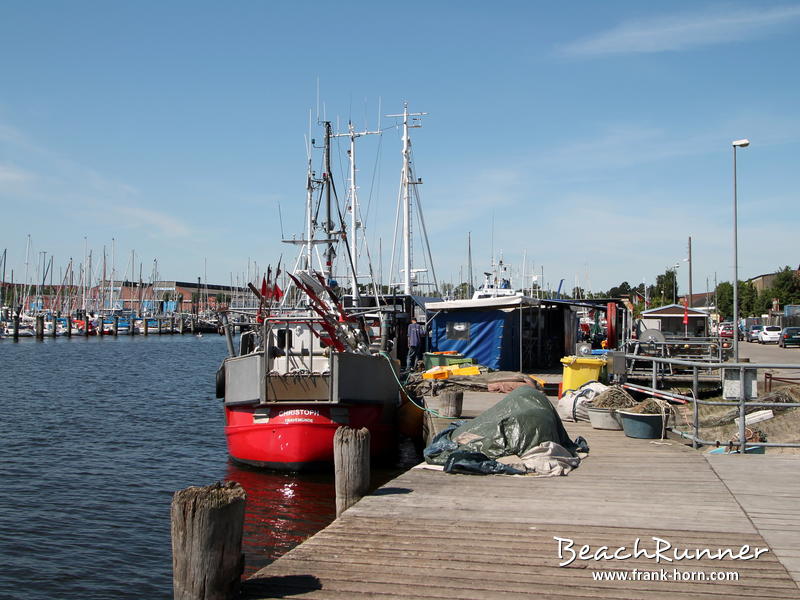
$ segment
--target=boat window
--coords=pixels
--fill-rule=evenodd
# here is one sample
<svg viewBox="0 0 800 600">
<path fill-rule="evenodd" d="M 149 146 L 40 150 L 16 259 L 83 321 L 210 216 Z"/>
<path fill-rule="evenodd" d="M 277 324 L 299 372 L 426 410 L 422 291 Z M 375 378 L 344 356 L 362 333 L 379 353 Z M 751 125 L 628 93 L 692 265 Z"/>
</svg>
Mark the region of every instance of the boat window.
<svg viewBox="0 0 800 600">
<path fill-rule="evenodd" d="M 446 339 L 451 340 L 470 340 L 470 322 L 447 322 L 446 329 Z"/>
<path fill-rule="evenodd" d="M 287 329 L 279 329 L 277 332 L 277 346 L 282 349 L 288 348 L 292 348 L 292 332 Z"/>
</svg>

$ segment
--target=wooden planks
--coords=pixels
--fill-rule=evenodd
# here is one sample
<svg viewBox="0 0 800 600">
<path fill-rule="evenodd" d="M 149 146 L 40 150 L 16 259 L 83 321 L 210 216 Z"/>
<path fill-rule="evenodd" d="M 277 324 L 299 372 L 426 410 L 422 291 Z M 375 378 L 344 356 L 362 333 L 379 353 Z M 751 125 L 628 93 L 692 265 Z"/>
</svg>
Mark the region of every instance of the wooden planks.
<svg viewBox="0 0 800 600">
<path fill-rule="evenodd" d="M 539 597 L 633 599 L 650 598 L 799 598 L 800 590 L 781 561 L 791 559 L 787 527 L 800 527 L 796 519 L 781 519 L 778 513 L 797 491 L 789 473 L 796 463 L 780 463 L 778 475 L 765 475 L 765 484 L 778 486 L 778 478 L 791 482 L 783 493 L 775 494 L 773 503 L 764 503 L 758 483 L 748 479 L 748 470 L 727 456 L 722 464 L 671 440 L 653 442 L 626 438 L 623 433 L 592 430 L 587 424 L 566 424 L 571 436 L 584 435 L 592 449 L 589 457 L 568 477 L 548 478 L 450 475 L 437 471 L 412 469 L 348 509 L 340 519 L 261 571 L 246 586 L 250 598 L 404 598 L 491 599 Z M 652 548 L 654 535 L 682 548 L 740 548 L 743 544 L 764 548 L 774 528 L 775 551 L 748 561 L 685 561 L 665 567 L 669 570 L 739 573 L 739 582 L 595 581 L 597 569 L 625 572 L 661 569 L 663 565 L 643 558 L 620 561 L 580 561 L 560 568 L 555 536 L 593 546 L 630 547 L 637 537 Z M 741 458 L 757 461 L 770 455 Z"/>
<path fill-rule="evenodd" d="M 800 455 L 710 455 L 706 454 L 705 458 L 755 526 L 796 581 L 800 584 L 800 546 L 796 543 L 800 536 Z"/>
</svg>

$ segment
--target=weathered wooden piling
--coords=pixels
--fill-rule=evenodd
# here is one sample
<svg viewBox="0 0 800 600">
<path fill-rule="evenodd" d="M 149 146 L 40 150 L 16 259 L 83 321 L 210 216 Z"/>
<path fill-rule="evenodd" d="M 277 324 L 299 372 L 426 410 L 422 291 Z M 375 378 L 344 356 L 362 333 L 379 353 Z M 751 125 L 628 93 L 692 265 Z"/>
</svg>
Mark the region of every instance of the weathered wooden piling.
<svg viewBox="0 0 800 600">
<path fill-rule="evenodd" d="M 18 342 L 19 336 L 20 317 L 19 314 L 14 314 L 13 319 L 13 339 Z"/>
<path fill-rule="evenodd" d="M 348 508 L 357 502 L 367 493 L 370 482 L 370 434 L 368 429 L 362 428 L 357 430 L 343 425 L 337 429 L 334 438 L 334 461 L 336 508 L 337 518 Z"/>
<path fill-rule="evenodd" d="M 439 402 L 440 404 L 439 413 L 441 417 L 450 418 L 457 418 L 461 416 L 463 401 L 463 391 L 453 391 L 450 390 L 442 392 L 439 396 Z"/>
<path fill-rule="evenodd" d="M 50 332 L 50 336 L 54 338 L 57 336 L 57 331 L 58 323 L 57 318 L 55 314 L 53 314 L 52 317 L 52 331 Z"/>
<path fill-rule="evenodd" d="M 179 326 L 178 324 L 179 330 L 179 334 L 183 335 L 185 332 L 185 318 L 183 314 L 182 313 L 179 317 Z"/>
<path fill-rule="evenodd" d="M 113 320 L 113 333 L 114 337 L 118 337 L 119 323 L 119 317 L 118 315 L 114 315 Z"/>
<path fill-rule="evenodd" d="M 134 335 L 138 332 L 136 332 L 135 319 L 133 315 L 132 314 L 129 318 L 129 335 Z"/>
<path fill-rule="evenodd" d="M 72 333 L 72 318 L 70 314 L 66 318 L 66 336 L 71 339 Z"/>
<path fill-rule="evenodd" d="M 44 335 L 44 315 L 37 315 L 35 318 L 35 335 L 37 339 L 43 339 Z"/>
<path fill-rule="evenodd" d="M 240 484 L 233 482 L 218 482 L 210 486 L 186 488 L 175 493 L 171 505 L 171 528 L 173 561 L 173 592 L 175 600 L 227 600 L 237 597 L 244 565 L 244 558 L 241 549 L 246 493 Z"/>
<path fill-rule="evenodd" d="M 220 316 L 223 326 L 223 330 L 226 337 L 226 343 L 228 351 L 230 357 L 236 356 L 233 341 L 233 336 L 231 330 L 231 326 L 229 322 L 228 317 L 226 312 L 222 312 Z"/>
<path fill-rule="evenodd" d="M 157 318 L 157 331 L 158 335 L 162 335 L 163 333 L 163 319 L 161 318 Z"/>
<path fill-rule="evenodd" d="M 170 316 L 170 329 L 169 333 L 172 334 L 176 333 L 175 332 L 175 319 L 174 314 Z"/>
</svg>

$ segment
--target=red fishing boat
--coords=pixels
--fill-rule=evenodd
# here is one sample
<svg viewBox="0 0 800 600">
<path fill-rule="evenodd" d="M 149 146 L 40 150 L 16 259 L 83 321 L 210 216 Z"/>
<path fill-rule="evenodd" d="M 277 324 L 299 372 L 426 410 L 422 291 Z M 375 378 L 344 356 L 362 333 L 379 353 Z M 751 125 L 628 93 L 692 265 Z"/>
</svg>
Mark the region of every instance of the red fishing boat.
<svg viewBox="0 0 800 600">
<path fill-rule="evenodd" d="M 268 269 L 260 291 L 249 285 L 260 302 L 255 329 L 242 335 L 238 355 L 234 355 L 233 342 L 229 337 L 229 355 L 217 373 L 217 395 L 224 398 L 228 451 L 233 460 L 251 465 L 287 470 L 300 470 L 332 465 L 334 432 L 341 425 L 370 430 L 372 456 L 391 453 L 397 446 L 398 413 L 403 414 L 403 434 L 421 429 L 421 413 L 405 404 L 400 411 L 399 363 L 389 358 L 388 327 L 382 326 L 403 314 L 406 320 L 411 316 L 408 308 L 397 309 L 396 300 L 382 302 L 370 268 L 370 285 L 359 285 L 358 251 L 367 241 L 359 242 L 359 231 L 363 229 L 358 206 L 354 146 L 356 138 L 367 133 L 356 133 L 351 126 L 346 136 L 350 138 L 350 186 L 346 210 L 332 209 L 334 191 L 331 174 L 331 123 L 325 121 L 323 170 L 321 179 L 311 170 L 313 143 L 308 146 L 305 235 L 285 242 L 301 246 L 295 269 L 284 283 L 285 295 L 278 286 L 279 267 L 273 280 Z M 409 122 L 423 113 L 409 113 L 406 105 L 403 116 L 403 171 L 401 194 L 406 218 L 410 212 L 411 187 L 421 181 L 411 172 Z M 404 295 L 411 299 L 412 279 L 425 269 L 412 269 L 410 225 L 404 221 Z M 351 302 L 343 309 L 341 292 L 334 280 L 334 261 L 337 244 L 346 261 L 343 276 L 350 280 Z M 359 297 L 359 287 L 372 289 L 375 302 L 367 309 L 367 300 Z M 351 216 L 350 232 L 342 217 L 347 212 Z M 334 225 L 334 216 L 338 214 L 340 222 Z"/>
<path fill-rule="evenodd" d="M 226 423 L 225 430 L 229 454 L 236 461 L 254 466 L 293 471 L 322 468 L 333 464 L 333 434 L 339 426 L 367 427 L 371 434 L 371 455 L 376 456 L 389 455 L 397 446 L 397 415 L 399 403 L 399 384 L 395 365 L 386 356 L 372 353 L 367 335 L 358 319 L 345 313 L 319 275 L 312 272 L 298 272 L 291 276 L 297 289 L 307 295 L 307 306 L 292 309 L 280 308 L 271 311 L 257 330 L 243 334 L 240 347 L 248 352 L 225 359 L 218 375 L 218 395 L 224 396 Z"/>
</svg>

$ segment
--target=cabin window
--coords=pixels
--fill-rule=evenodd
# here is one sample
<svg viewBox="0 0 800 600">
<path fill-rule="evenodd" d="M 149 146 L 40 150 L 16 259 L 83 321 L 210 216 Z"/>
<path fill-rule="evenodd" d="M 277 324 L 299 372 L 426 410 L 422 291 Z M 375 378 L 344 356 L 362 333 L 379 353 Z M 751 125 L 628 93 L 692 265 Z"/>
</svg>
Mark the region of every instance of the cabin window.
<svg viewBox="0 0 800 600">
<path fill-rule="evenodd" d="M 451 340 L 464 340 L 468 341 L 470 338 L 470 322 L 448 322 L 446 328 L 446 339 Z"/>
<path fill-rule="evenodd" d="M 292 347 L 292 332 L 287 329 L 279 329 L 277 332 L 277 344 L 278 348 L 284 349 Z"/>
</svg>

